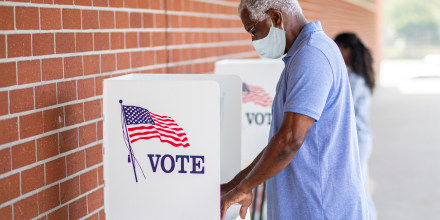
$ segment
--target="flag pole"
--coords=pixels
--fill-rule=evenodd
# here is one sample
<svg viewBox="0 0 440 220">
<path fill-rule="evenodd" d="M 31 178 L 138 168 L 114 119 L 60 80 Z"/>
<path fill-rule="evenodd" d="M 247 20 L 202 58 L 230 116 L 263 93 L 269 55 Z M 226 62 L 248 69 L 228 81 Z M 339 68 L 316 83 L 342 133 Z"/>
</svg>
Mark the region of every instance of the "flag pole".
<svg viewBox="0 0 440 220">
<path fill-rule="evenodd" d="M 138 182 L 135 165 L 134 162 L 135 162 L 134 159 L 135 159 L 133 153 L 133 152 L 130 141 L 128 134 L 128 132 L 127 128 L 125 115 L 122 103 L 124 101 L 120 100 L 119 99 L 120 106 L 121 104 L 121 108 L 123 123 L 123 132 L 125 132 L 127 141 L 128 142 L 129 150 L 129 159 L 131 159 L 131 161 L 133 168 L 135 178 L 136 182 Z"/>
</svg>

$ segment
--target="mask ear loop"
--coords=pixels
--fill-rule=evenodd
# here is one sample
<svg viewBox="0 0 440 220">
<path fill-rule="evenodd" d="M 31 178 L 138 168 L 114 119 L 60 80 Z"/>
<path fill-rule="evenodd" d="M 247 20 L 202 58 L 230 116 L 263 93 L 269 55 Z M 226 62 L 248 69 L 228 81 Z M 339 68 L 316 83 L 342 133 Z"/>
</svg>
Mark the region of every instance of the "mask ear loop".
<svg viewBox="0 0 440 220">
<path fill-rule="evenodd" d="M 284 22 L 281 22 L 281 30 L 285 31 L 283 30 L 285 30 L 284 27 Z M 271 18 L 272 23 L 271 21 L 271 27 L 275 27 L 274 26 L 272 19 Z M 265 11 L 265 14 L 267 14 L 269 10 L 272 10 L 270 9 L 269 9 Z M 282 20 L 284 20 L 283 18 Z"/>
</svg>

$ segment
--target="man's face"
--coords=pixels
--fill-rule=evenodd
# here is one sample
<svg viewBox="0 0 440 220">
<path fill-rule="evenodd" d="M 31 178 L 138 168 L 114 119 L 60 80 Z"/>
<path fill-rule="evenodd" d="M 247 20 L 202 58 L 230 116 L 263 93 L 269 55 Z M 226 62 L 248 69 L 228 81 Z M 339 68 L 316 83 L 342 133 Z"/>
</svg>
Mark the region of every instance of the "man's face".
<svg viewBox="0 0 440 220">
<path fill-rule="evenodd" d="M 272 22 L 270 18 L 263 19 L 263 20 L 258 22 L 258 21 L 251 19 L 250 16 L 249 11 L 245 8 L 240 15 L 240 17 L 246 31 L 251 35 L 252 39 L 252 41 L 261 39 L 267 36 L 269 32 L 271 26 L 271 22 Z"/>
</svg>

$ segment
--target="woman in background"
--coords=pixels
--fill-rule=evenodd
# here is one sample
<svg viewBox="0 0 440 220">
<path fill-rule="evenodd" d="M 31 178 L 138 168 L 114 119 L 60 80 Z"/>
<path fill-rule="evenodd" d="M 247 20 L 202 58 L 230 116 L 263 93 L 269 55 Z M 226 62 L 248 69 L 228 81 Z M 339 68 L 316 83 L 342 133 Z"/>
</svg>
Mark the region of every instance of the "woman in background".
<svg viewBox="0 0 440 220">
<path fill-rule="evenodd" d="M 372 65 L 372 57 L 370 51 L 354 33 L 341 33 L 334 39 L 340 49 L 347 67 L 351 87 L 355 113 L 358 138 L 359 152 L 362 174 L 367 193 L 370 215 L 371 220 L 377 220 L 377 215 L 375 207 L 368 189 L 369 176 L 368 171 L 368 162 L 372 149 L 372 134 L 370 129 L 369 120 L 370 99 L 375 86 L 375 77 Z"/>
</svg>

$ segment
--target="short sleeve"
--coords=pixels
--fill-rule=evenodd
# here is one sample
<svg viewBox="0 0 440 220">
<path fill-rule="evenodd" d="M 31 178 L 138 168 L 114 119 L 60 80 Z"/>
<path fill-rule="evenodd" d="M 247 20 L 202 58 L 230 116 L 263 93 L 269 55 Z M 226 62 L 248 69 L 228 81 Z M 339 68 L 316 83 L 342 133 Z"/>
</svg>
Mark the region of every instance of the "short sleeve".
<svg viewBox="0 0 440 220">
<path fill-rule="evenodd" d="M 332 68 L 325 54 L 320 50 L 314 47 L 306 46 L 301 49 L 296 55 L 289 60 L 289 66 L 287 69 L 287 85 L 286 98 L 284 108 L 284 112 L 293 112 L 308 116 L 318 121 L 320 118 L 330 93 L 334 80 Z"/>
</svg>

